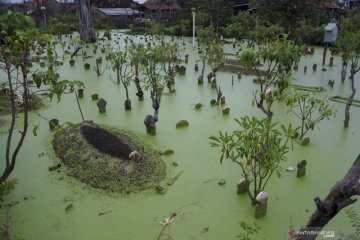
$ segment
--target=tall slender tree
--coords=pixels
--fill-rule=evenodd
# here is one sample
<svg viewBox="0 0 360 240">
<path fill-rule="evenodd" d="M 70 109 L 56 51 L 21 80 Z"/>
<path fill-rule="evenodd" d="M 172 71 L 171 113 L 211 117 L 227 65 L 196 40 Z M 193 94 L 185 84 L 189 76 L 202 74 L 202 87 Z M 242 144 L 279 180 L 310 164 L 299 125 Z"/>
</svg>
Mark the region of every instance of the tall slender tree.
<svg viewBox="0 0 360 240">
<path fill-rule="evenodd" d="M 345 112 L 344 127 L 349 127 L 350 115 L 350 108 L 354 99 L 356 91 L 355 84 L 355 76 L 360 70 L 359 59 L 360 61 L 360 41 L 359 43 L 360 35 L 360 27 L 358 23 L 358 15 L 350 18 L 345 18 L 341 20 L 340 25 L 340 30 L 339 37 L 336 42 L 337 46 L 341 49 L 342 53 L 342 58 L 345 64 L 342 65 L 350 65 L 351 94 L 349 95 L 348 100 L 345 107 Z"/>
</svg>

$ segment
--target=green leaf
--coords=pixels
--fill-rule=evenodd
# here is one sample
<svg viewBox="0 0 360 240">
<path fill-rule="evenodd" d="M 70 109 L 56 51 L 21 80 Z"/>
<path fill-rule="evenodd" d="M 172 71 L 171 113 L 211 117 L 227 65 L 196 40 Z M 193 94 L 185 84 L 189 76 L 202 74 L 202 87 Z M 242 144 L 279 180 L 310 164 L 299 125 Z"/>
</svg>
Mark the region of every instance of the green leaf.
<svg viewBox="0 0 360 240">
<path fill-rule="evenodd" d="M 39 127 L 37 124 L 36 126 L 34 126 L 32 131 L 34 136 L 37 136 L 37 131 Z"/>
</svg>

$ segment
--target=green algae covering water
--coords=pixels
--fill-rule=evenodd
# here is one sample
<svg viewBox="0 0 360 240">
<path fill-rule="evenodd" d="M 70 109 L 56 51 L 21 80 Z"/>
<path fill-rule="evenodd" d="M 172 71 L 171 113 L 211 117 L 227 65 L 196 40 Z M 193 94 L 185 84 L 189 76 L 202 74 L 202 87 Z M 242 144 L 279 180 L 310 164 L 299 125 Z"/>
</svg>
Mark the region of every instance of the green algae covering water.
<svg viewBox="0 0 360 240">
<path fill-rule="evenodd" d="M 255 221 L 254 210 L 247 195 L 236 195 L 236 185 L 241 176 L 238 166 L 229 161 L 219 164 L 219 149 L 210 148 L 208 137 L 220 131 L 232 131 L 238 126 L 233 119 L 248 115 L 264 116 L 260 110 L 251 106 L 253 91 L 256 87 L 253 83 L 254 76 L 243 76 L 239 81 L 235 73 L 219 72 L 217 78 L 226 99 L 226 104 L 231 110 L 229 115 L 223 116 L 221 106 L 210 106 L 210 100 L 216 97 L 216 91 L 206 82 L 202 85 L 197 84 L 198 72 L 194 72 L 194 65 L 199 57 L 190 40 L 186 38 L 184 54 L 189 53 L 186 75 L 175 77 L 175 94 L 165 94 L 162 99 L 156 136 L 147 136 L 143 121 L 146 115 L 153 112 L 148 92 L 142 102 L 137 101 L 135 85 L 130 86 L 131 111 L 125 111 L 123 103 L 125 99 L 125 90 L 111 81 L 115 75 L 110 69 L 98 78 L 92 69 L 95 64 L 95 56 L 84 60 L 79 56 L 72 68 L 67 59 L 59 69 L 62 79 L 76 79 L 85 82 L 84 98 L 80 102 L 85 118 L 98 123 L 129 130 L 160 150 L 173 149 L 174 154 L 162 158 L 172 166 L 168 174 L 169 179 L 182 172 L 163 196 L 151 191 L 127 195 L 93 189 L 66 175 L 64 170 L 49 172 L 48 167 L 59 161 L 54 156 L 50 142 L 53 136 L 48 129 L 48 124 L 34 113 L 30 113 L 30 125 L 40 124 L 37 136 L 29 134 L 21 151 L 13 176 L 20 180 L 12 194 L 6 196 L 6 202 L 20 202 L 8 210 L 1 209 L 1 220 L 8 219 L 11 233 L 28 240 L 84 240 L 93 239 L 116 240 L 155 240 L 163 227 L 159 223 L 176 211 L 177 215 L 165 232 L 176 240 L 206 239 L 211 240 L 235 240 L 242 230 L 239 223 L 243 221 L 251 224 L 255 222 L 260 226 L 260 232 L 251 239 L 279 240 L 288 238 L 289 228 L 298 229 L 305 224 L 315 208 L 313 200 L 316 196 L 324 198 L 331 188 L 347 171 L 359 153 L 360 131 L 360 108 L 351 107 L 350 128 L 343 129 L 344 103 L 333 102 L 338 112 L 334 119 L 321 122 L 319 130 L 315 130 L 309 134 L 311 141 L 309 146 L 304 147 L 296 145 L 294 151 L 288 154 L 288 161 L 283 163 L 283 168 L 296 165 L 299 160 L 306 159 L 308 163 L 305 177 L 298 179 L 295 172 L 282 172 L 281 178 L 273 177 L 267 187 L 269 194 L 267 217 Z M 336 55 L 333 67 L 325 66 L 328 71 L 321 71 L 322 49 L 318 48 L 313 56 L 302 57 L 298 71 L 293 71 L 293 84 L 326 88 L 326 96 L 347 96 L 350 91 L 350 81 L 340 82 L 341 59 Z M 58 118 L 62 124 L 67 121 L 81 123 L 81 116 L 77 108 L 75 95 L 71 94 L 63 97 L 60 103 L 53 102 L 38 112 L 46 118 Z M 353 231 L 348 219 L 342 211 L 326 226 L 326 230 L 349 233 Z M 279 105 L 274 108 L 274 119 L 285 123 L 298 121 L 286 112 L 286 106 Z M 96 103 L 90 98 L 94 92 L 107 101 L 107 112 L 99 115 Z M 0 160 L 3 165 L 6 126 L 2 126 L 0 138 L 1 152 Z M 176 129 L 175 124 L 182 119 L 189 121 L 189 127 Z M 225 52 L 234 54 L 236 50 L 230 44 L 225 46 Z M 332 89 L 327 84 L 329 79 L 335 79 L 335 85 Z M 315 73 L 310 67 L 316 62 L 319 66 Z M 88 56 L 93 55 L 92 47 L 85 49 Z M 84 71 L 84 62 L 90 63 L 90 70 Z M 360 211 L 360 205 L 356 203 L 352 206 L 356 211 Z M 194 109 L 197 103 L 203 103 L 201 110 Z M 227 181 L 225 185 L 218 185 L 219 178 Z M 9 116 L 1 116 L 1 122 L 9 120 Z M 309 67 L 307 73 L 302 72 L 305 65 Z M 142 41 L 139 36 L 135 36 L 135 41 Z M 105 56 L 99 50 L 97 56 Z M 121 45 L 125 36 L 120 36 Z M 211 69 L 207 65 L 206 74 Z"/>
</svg>

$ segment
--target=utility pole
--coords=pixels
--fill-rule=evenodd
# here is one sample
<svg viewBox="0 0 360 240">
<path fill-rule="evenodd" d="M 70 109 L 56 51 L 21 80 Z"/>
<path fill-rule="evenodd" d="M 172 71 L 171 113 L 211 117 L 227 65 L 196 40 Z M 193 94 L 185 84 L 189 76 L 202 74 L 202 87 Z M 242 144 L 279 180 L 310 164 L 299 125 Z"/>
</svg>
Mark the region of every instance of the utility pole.
<svg viewBox="0 0 360 240">
<path fill-rule="evenodd" d="M 195 8 L 191 8 L 192 13 L 193 17 L 193 42 L 192 40 L 193 44 L 193 47 L 195 47 L 195 11 L 196 9 Z"/>
</svg>

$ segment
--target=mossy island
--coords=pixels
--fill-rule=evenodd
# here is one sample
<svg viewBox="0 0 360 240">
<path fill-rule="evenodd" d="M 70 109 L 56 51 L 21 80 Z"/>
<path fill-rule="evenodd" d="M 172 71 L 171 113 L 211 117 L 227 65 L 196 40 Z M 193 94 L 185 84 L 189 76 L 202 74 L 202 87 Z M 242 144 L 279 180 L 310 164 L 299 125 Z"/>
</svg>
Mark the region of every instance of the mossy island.
<svg viewBox="0 0 360 240">
<path fill-rule="evenodd" d="M 125 194 L 136 193 L 145 190 L 154 189 L 166 178 L 166 165 L 162 160 L 160 156 L 160 152 L 154 149 L 148 144 L 144 143 L 139 137 L 134 134 L 124 130 L 112 128 L 108 126 L 95 124 L 89 121 L 59 129 L 54 135 L 52 142 L 53 147 L 56 155 L 61 161 L 65 167 L 67 174 L 92 187 L 113 192 L 119 192 Z M 134 153 L 138 154 L 137 158 L 131 158 L 129 155 Z"/>
</svg>

